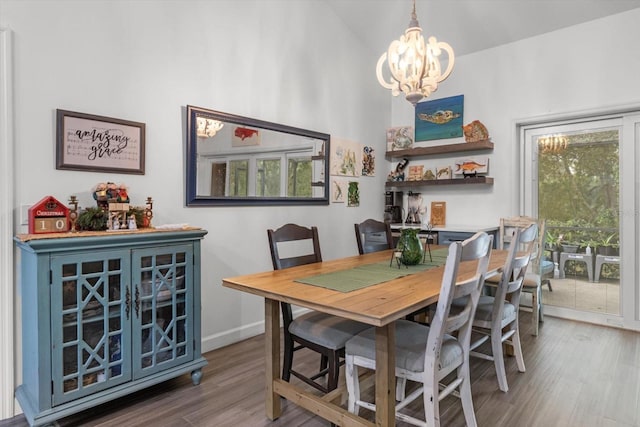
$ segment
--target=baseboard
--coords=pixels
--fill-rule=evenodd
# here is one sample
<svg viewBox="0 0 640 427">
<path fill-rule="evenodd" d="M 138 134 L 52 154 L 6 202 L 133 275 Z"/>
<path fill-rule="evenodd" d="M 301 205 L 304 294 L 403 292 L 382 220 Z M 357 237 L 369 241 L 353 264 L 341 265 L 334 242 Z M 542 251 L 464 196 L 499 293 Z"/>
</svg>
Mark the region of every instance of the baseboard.
<svg viewBox="0 0 640 427">
<path fill-rule="evenodd" d="M 202 338 L 201 344 L 202 352 L 203 353 L 227 346 L 264 333 L 264 320 L 260 321 L 224 331 L 211 335 Z M 296 317 L 301 314 L 308 312 L 309 310 L 304 308 L 294 307 L 292 315 Z"/>
<path fill-rule="evenodd" d="M 201 348 L 202 346 L 202 353 L 205 353 L 258 335 L 264 333 L 264 321 L 253 323 L 214 334 L 206 337 L 202 337 Z"/>
</svg>

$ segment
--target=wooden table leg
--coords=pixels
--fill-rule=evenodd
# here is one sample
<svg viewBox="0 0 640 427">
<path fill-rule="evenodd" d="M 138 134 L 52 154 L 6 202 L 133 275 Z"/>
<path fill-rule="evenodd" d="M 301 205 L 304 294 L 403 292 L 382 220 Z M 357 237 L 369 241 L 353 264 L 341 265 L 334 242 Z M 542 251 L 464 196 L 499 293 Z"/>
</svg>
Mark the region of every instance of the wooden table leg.
<svg viewBox="0 0 640 427">
<path fill-rule="evenodd" d="M 391 427 L 395 426 L 395 323 L 391 323 L 381 327 L 376 327 L 376 370 L 375 374 L 376 384 L 375 390 L 376 416 L 376 426 L 387 426 Z"/>
<path fill-rule="evenodd" d="M 281 409 L 280 396 L 274 392 L 274 381 L 280 378 L 280 322 L 279 303 L 278 301 L 265 298 L 265 366 L 266 382 L 265 393 L 266 415 L 271 420 L 277 419 L 281 414 Z"/>
</svg>

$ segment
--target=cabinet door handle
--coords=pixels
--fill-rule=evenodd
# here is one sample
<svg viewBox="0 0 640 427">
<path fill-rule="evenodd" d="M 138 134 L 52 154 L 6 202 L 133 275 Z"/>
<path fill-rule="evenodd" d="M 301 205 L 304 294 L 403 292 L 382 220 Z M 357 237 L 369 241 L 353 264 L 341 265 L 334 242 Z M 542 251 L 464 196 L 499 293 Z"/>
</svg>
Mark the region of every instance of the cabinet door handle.
<svg viewBox="0 0 640 427">
<path fill-rule="evenodd" d="M 140 296 L 139 287 L 136 286 L 135 297 L 135 305 L 136 317 L 139 317 L 140 301 Z"/>
<path fill-rule="evenodd" d="M 131 298 L 130 289 L 128 285 L 126 288 L 125 307 L 126 316 L 127 320 L 129 319 L 130 309 Z"/>
</svg>

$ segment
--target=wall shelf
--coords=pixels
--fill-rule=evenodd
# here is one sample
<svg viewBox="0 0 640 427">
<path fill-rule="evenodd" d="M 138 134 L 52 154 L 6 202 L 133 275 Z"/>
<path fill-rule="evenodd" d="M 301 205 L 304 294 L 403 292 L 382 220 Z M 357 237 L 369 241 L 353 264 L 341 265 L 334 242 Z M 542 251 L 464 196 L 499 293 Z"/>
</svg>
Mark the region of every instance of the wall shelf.
<svg viewBox="0 0 640 427">
<path fill-rule="evenodd" d="M 456 179 L 434 180 L 401 181 L 389 181 L 385 183 L 385 188 L 397 188 L 416 187 L 429 186 L 452 185 L 465 185 L 476 184 L 493 185 L 493 177 L 477 176 L 476 177 L 472 177 Z"/>
<path fill-rule="evenodd" d="M 387 151 L 385 156 L 393 158 L 411 157 L 432 155 L 453 153 L 470 151 L 491 150 L 494 148 L 494 143 L 489 140 L 483 140 L 478 142 L 466 143 L 459 143 L 425 147 L 417 147 L 409 149 L 393 151 Z"/>
</svg>

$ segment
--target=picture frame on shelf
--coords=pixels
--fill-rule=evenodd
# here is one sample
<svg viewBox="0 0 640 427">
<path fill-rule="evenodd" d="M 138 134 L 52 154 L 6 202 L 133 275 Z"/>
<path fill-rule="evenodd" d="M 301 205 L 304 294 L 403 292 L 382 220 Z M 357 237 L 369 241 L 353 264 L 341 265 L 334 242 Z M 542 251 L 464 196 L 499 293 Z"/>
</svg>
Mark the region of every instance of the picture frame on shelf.
<svg viewBox="0 0 640 427">
<path fill-rule="evenodd" d="M 56 170 L 73 170 L 145 175 L 145 123 L 64 110 L 58 109 L 56 113 Z"/>
<path fill-rule="evenodd" d="M 409 181 L 418 181 L 422 180 L 423 175 L 424 165 L 412 165 L 414 166 L 409 166 L 408 182 Z"/>
<path fill-rule="evenodd" d="M 415 142 L 436 140 L 461 137 L 463 136 L 463 132 L 464 94 L 450 97 L 427 101 L 417 103 L 415 109 Z"/>
<path fill-rule="evenodd" d="M 411 149 L 414 143 L 414 128 L 411 126 L 402 126 L 396 127 L 388 128 L 386 134 L 387 147 L 387 151 L 391 151 Z"/>
<path fill-rule="evenodd" d="M 440 166 L 436 167 L 436 179 L 438 180 L 442 180 L 451 179 L 452 177 L 451 171 L 451 167 L 447 165 L 448 166 Z"/>
<path fill-rule="evenodd" d="M 434 168 L 426 168 L 423 175 L 422 180 L 428 181 L 432 180 L 436 180 L 436 169 Z"/>
<path fill-rule="evenodd" d="M 459 176 L 475 176 L 479 174 L 487 174 L 489 166 L 489 157 L 475 157 L 471 158 L 462 158 L 454 160 L 453 174 Z"/>
</svg>

